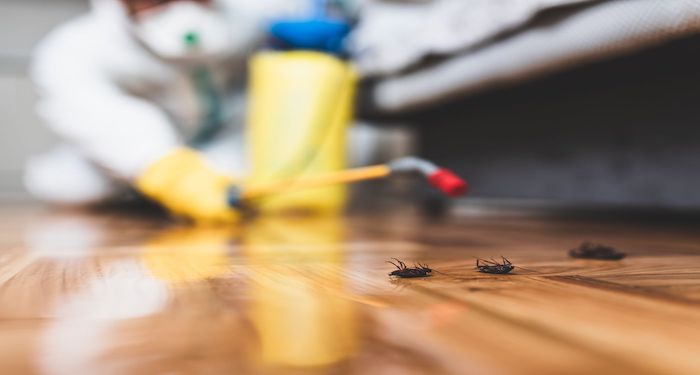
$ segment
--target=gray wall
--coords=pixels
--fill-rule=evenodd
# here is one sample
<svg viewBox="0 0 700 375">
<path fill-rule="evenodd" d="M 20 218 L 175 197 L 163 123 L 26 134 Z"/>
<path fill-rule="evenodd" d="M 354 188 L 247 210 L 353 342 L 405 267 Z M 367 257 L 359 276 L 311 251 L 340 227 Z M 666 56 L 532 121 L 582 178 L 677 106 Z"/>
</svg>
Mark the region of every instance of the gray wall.
<svg viewBox="0 0 700 375">
<path fill-rule="evenodd" d="M 21 193 L 21 170 L 24 160 L 33 153 L 46 149 L 52 143 L 52 137 L 40 124 L 33 111 L 35 96 L 31 85 L 26 76 L 26 70 L 33 46 L 55 25 L 87 9 L 87 0 L 0 0 L 0 122 L 0 196 L 15 195 Z"/>
</svg>

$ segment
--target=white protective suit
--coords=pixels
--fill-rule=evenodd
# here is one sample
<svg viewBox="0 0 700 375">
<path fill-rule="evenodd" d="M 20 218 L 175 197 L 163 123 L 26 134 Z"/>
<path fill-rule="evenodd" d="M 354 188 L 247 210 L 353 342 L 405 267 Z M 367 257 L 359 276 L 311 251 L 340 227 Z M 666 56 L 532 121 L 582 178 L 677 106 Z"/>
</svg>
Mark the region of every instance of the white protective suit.
<svg viewBox="0 0 700 375">
<path fill-rule="evenodd" d="M 162 13 L 151 18 L 156 21 L 133 24 L 120 0 L 92 0 L 92 11 L 57 28 L 37 48 L 30 74 L 40 92 L 38 111 L 52 131 L 58 134 L 64 142 L 48 153 L 32 158 L 26 168 L 25 183 L 29 192 L 42 200 L 70 204 L 92 203 L 112 197 L 126 188 L 148 166 L 178 146 L 189 145 L 200 149 L 213 167 L 232 174 L 243 171 L 244 165 L 241 132 L 242 86 L 247 57 L 263 35 L 265 19 L 304 11 L 302 0 L 214 0 L 216 19 L 207 19 L 213 14 L 203 14 L 194 2 L 180 1 L 164 7 Z M 182 37 L 193 29 L 197 30 L 198 53 L 183 58 L 180 49 L 185 48 Z"/>
</svg>

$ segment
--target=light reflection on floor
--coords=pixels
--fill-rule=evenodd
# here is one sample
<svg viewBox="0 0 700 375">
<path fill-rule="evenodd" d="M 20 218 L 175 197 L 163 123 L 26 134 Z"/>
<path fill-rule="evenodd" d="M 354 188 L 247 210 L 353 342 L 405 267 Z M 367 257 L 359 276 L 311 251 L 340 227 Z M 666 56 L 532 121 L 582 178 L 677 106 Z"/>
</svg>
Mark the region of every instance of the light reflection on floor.
<svg viewBox="0 0 700 375">
<path fill-rule="evenodd" d="M 274 373 L 307 369 L 336 371 L 356 355 L 364 334 L 357 302 L 347 296 L 352 283 L 342 271 L 347 258 L 345 224 L 341 216 L 274 218 L 254 221 L 240 228 L 226 228 L 178 226 L 159 231 L 135 245 L 109 247 L 110 239 L 114 234 L 108 223 L 69 214 L 57 215 L 29 227 L 25 234 L 26 244 L 25 264 L 49 279 L 32 286 L 36 294 L 47 292 L 39 285 L 61 283 L 50 287 L 49 299 L 38 304 L 33 297 L 18 309 L 51 319 L 40 336 L 36 350 L 40 372 L 49 374 L 186 372 L 209 373 L 250 371 Z M 15 278 L 8 283 L 6 290 L 21 290 L 14 284 L 22 278 Z M 26 273 L 23 282 L 34 284 Z"/>
</svg>

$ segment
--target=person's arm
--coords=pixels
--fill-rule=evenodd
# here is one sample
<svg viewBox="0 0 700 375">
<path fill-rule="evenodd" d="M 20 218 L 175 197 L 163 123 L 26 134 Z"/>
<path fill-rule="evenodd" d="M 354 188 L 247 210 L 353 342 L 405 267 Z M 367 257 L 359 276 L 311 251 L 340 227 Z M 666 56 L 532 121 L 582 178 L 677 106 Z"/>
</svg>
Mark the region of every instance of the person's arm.
<svg viewBox="0 0 700 375">
<path fill-rule="evenodd" d="M 72 144 L 91 161 L 117 178 L 127 180 L 145 195 L 160 203 L 174 214 L 200 221 L 218 221 L 231 222 L 238 217 L 228 204 L 227 192 L 231 183 L 230 179 L 213 170 L 197 152 L 183 146 L 167 114 L 156 105 L 144 99 L 133 96 L 121 89 L 116 83 L 116 79 L 108 73 L 96 54 L 90 54 L 90 49 L 62 48 L 61 43 L 50 40 L 37 50 L 31 74 L 40 94 L 38 110 L 48 126 L 66 141 Z"/>
<path fill-rule="evenodd" d="M 133 180 L 150 164 L 180 145 L 177 135 L 167 115 L 154 104 L 125 92 L 112 82 L 114 78 L 104 71 L 99 61 L 86 52 L 62 48 L 50 40 L 37 50 L 31 70 L 31 76 L 39 94 L 38 111 L 48 127 L 62 138 L 76 147 L 89 159 L 118 178 Z"/>
</svg>

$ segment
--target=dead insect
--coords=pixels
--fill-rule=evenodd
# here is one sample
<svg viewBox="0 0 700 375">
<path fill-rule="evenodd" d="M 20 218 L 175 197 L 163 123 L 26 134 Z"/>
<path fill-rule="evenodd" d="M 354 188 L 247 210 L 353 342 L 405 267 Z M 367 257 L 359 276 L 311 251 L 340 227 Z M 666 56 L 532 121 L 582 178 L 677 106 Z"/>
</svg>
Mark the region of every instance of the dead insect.
<svg viewBox="0 0 700 375">
<path fill-rule="evenodd" d="M 427 277 L 431 276 L 433 270 L 426 265 L 423 265 L 419 263 L 410 268 L 406 266 L 406 264 L 400 260 L 395 258 L 391 258 L 397 262 L 397 263 L 390 261 L 386 262 L 394 265 L 397 269 L 388 274 L 389 276 L 393 276 L 401 278 L 412 278 Z"/>
<path fill-rule="evenodd" d="M 493 274 L 507 274 L 515 268 L 510 261 L 506 258 L 502 256 L 502 263 L 492 260 L 476 259 L 476 267 L 479 272 Z"/>
<path fill-rule="evenodd" d="M 587 241 L 584 242 L 576 248 L 569 250 L 569 256 L 576 258 L 606 260 L 619 260 L 625 257 L 627 255 L 612 247 L 600 244 L 595 244 Z"/>
</svg>

